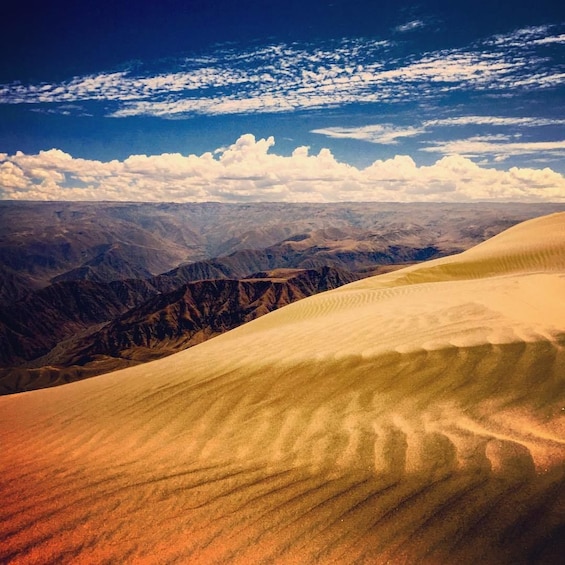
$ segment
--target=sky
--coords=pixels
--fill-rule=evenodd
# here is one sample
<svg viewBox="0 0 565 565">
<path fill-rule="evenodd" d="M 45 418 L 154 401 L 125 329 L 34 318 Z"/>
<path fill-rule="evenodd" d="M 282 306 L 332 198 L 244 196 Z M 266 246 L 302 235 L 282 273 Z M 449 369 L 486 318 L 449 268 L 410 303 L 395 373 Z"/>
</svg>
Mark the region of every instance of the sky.
<svg viewBox="0 0 565 565">
<path fill-rule="evenodd" d="M 32 0 L 4 9 L 0 51 L 0 199 L 53 200 L 204 201 L 244 202 L 251 201 L 565 201 L 565 5 L 557 0 L 515 1 L 426 0 L 419 2 L 352 0 L 172 0 L 127 2 L 98 0 Z"/>
</svg>

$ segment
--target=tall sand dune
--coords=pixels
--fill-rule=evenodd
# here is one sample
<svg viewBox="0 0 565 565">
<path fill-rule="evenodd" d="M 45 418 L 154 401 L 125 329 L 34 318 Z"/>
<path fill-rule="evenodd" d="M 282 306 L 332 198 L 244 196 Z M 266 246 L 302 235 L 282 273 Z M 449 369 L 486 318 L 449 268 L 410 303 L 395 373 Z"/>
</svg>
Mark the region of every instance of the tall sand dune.
<svg viewBox="0 0 565 565">
<path fill-rule="evenodd" d="M 0 562 L 5 563 L 368 563 L 477 564 L 561 563 L 565 550 L 565 217 L 564 213 L 527 221 L 462 254 L 361 281 L 295 303 L 212 340 L 162 360 L 69 385 L 0 398 Z"/>
</svg>

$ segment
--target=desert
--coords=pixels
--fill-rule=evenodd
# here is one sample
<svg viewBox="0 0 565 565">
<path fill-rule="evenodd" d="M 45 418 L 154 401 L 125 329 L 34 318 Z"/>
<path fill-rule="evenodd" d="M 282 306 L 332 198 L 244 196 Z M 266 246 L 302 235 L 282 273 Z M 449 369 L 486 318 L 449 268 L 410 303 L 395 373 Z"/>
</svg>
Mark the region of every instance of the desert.
<svg viewBox="0 0 565 565">
<path fill-rule="evenodd" d="M 374 0 L 169 0 L 153 1 L 57 0 L 53 2 L 4 2 L 0 69 L 0 565 L 563 565 L 565 558 L 565 3 L 549 0 L 379 2 Z"/>
<path fill-rule="evenodd" d="M 75 383 L 0 398 L 2 514 L 0 558 L 5 563 L 472 563 L 558 563 L 564 551 L 565 399 L 565 213 L 558 213 L 525 221 L 464 252 L 364 279 L 295 302 L 189 349 L 158 360 Z"/>
</svg>

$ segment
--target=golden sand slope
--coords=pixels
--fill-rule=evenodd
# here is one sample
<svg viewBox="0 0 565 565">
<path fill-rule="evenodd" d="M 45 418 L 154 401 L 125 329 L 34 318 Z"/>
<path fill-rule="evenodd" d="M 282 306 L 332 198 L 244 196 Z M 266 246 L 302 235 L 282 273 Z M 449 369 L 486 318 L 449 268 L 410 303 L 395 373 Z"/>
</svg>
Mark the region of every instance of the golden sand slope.
<svg viewBox="0 0 565 565">
<path fill-rule="evenodd" d="M 565 552 L 565 214 L 557 214 L 521 224 L 466 253 L 365 280 L 293 304 L 192 349 L 155 362 L 67 386 L 0 398 L 0 561 L 19 563 L 482 563 L 558 563 Z"/>
</svg>

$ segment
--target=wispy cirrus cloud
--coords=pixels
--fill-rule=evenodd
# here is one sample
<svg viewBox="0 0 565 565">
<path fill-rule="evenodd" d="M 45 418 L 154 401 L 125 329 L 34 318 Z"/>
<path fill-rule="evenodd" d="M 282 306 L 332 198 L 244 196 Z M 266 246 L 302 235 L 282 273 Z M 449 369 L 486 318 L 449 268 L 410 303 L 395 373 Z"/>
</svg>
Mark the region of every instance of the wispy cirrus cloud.
<svg viewBox="0 0 565 565">
<path fill-rule="evenodd" d="M 353 127 L 332 127 L 315 129 L 310 131 L 327 137 L 360 140 L 376 144 L 393 145 L 398 144 L 400 140 L 413 137 L 420 151 L 445 155 L 460 155 L 471 158 L 478 157 L 490 159 L 494 162 L 500 162 L 512 157 L 528 155 L 543 160 L 556 160 L 565 158 L 565 140 L 522 140 L 523 132 L 530 130 L 540 131 L 548 127 L 555 128 L 565 125 L 565 119 L 552 119 L 537 117 L 516 117 L 467 115 L 424 120 L 414 125 L 399 126 L 390 123 L 368 125 Z M 471 127 L 481 132 L 480 134 L 453 139 L 453 130 Z M 435 141 L 428 141 L 431 135 Z"/>
<path fill-rule="evenodd" d="M 521 49 L 528 46 L 538 44 L 552 43 L 559 40 L 562 35 L 552 35 L 555 26 L 542 25 L 540 26 L 532 26 L 514 30 L 513 32 L 504 34 L 498 34 L 484 41 L 484 45 L 502 46 L 509 48 L 516 47 Z"/>
<path fill-rule="evenodd" d="M 426 26 L 425 22 L 420 19 L 415 19 L 407 22 L 403 24 L 399 25 L 395 28 L 395 32 L 404 33 L 420 29 Z"/>
<path fill-rule="evenodd" d="M 548 126 L 558 126 L 565 125 L 565 119 L 554 119 L 535 117 L 514 117 L 469 115 L 423 120 L 416 125 L 410 126 L 400 126 L 389 123 L 367 125 L 351 127 L 333 127 L 313 129 L 311 133 L 321 134 L 328 137 L 361 140 L 379 144 L 397 144 L 399 139 L 409 137 L 417 137 L 431 132 L 436 128 L 453 128 L 459 126 L 491 126 L 497 128 L 519 126 L 523 128 L 532 128 Z"/>
<path fill-rule="evenodd" d="M 513 117 L 468 115 L 470 116 L 460 116 L 440 119 L 426 120 L 422 123 L 425 129 L 434 126 L 463 126 L 470 125 L 503 126 L 514 126 L 537 127 L 546 126 L 565 125 L 565 119 L 553 119 L 534 117 Z"/>
<path fill-rule="evenodd" d="M 356 127 L 341 127 L 323 128 L 311 130 L 311 133 L 321 134 L 327 137 L 340 139 L 353 139 L 382 144 L 390 144 L 394 145 L 399 143 L 399 139 L 417 136 L 425 132 L 425 128 L 409 127 L 402 128 L 391 124 L 379 124 Z"/>
<path fill-rule="evenodd" d="M 560 44 L 565 44 L 565 34 L 560 34 L 560 35 L 545 37 L 533 40 L 533 44 L 536 45 Z"/>
<path fill-rule="evenodd" d="M 460 155 L 445 156 L 429 166 L 417 166 L 411 157 L 399 155 L 391 159 L 374 161 L 368 168 L 358 168 L 338 161 L 328 148 L 311 155 L 308 147 L 298 147 L 288 156 L 277 155 L 271 151 L 275 143 L 274 137 L 258 139 L 247 133 L 229 147 L 199 155 L 164 154 L 158 155 L 132 155 L 126 159 L 106 162 L 74 158 L 65 152 L 55 149 L 30 155 L 19 152 L 14 155 L 0 154 L 0 198 L 30 200 L 206 201 L 241 202 L 250 201 L 298 201 L 321 202 L 350 201 L 466 201 L 486 200 L 501 201 L 565 201 L 565 177 L 549 168 L 540 170 L 514 167 L 504 171 L 482 167 Z"/>
<path fill-rule="evenodd" d="M 114 115 L 134 115 L 137 107 L 139 114 L 152 114 L 151 104 L 155 104 L 155 115 L 186 113 L 243 113 L 276 109 L 282 96 L 292 94 L 292 103 L 284 104 L 287 110 L 306 105 L 315 94 L 313 89 L 319 89 L 318 97 L 323 105 L 328 94 L 337 96 L 337 101 L 348 92 L 346 86 L 350 81 L 362 85 L 367 83 L 382 64 L 378 55 L 391 44 L 386 41 L 349 40 L 333 44 L 329 49 L 274 45 L 247 52 L 222 51 L 209 58 L 190 58 L 174 61 L 175 72 L 152 73 L 142 68 L 75 78 L 65 83 L 32 85 L 13 84 L 0 86 L 0 103 L 11 104 L 55 103 L 92 100 L 125 103 L 122 114 L 117 110 Z M 251 98 L 260 98 L 263 102 L 251 106 L 247 101 Z"/>
<path fill-rule="evenodd" d="M 464 139 L 436 142 L 420 149 L 422 151 L 447 155 L 460 155 L 468 157 L 475 157 L 489 155 L 496 161 L 503 161 L 513 156 L 532 155 L 542 155 L 546 158 L 550 156 L 561 159 L 565 158 L 565 140 L 551 141 L 517 142 L 503 135 L 497 136 L 476 136 Z"/>
<path fill-rule="evenodd" d="M 515 94 L 521 91 L 537 91 L 565 85 L 565 75 L 554 52 L 548 49 L 563 45 L 563 35 L 556 27 L 538 26 L 486 39 L 462 49 L 449 49 L 424 53 L 419 56 L 407 55 L 398 44 L 387 40 L 351 39 L 329 42 L 324 45 L 292 44 L 269 45 L 243 51 L 224 49 L 202 56 L 160 63 L 151 68 L 140 65 L 129 69 L 73 78 L 57 84 L 9 84 L 0 86 L 0 103 L 46 105 L 88 102 L 100 103 L 99 112 L 113 117 L 152 116 L 175 118 L 196 115 L 218 115 L 293 112 L 317 108 L 340 107 L 352 104 L 391 103 L 401 101 L 439 100 L 453 93 L 462 92 Z M 406 23 L 407 31 L 424 25 L 419 19 Z"/>
</svg>

